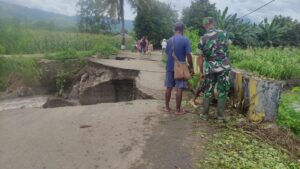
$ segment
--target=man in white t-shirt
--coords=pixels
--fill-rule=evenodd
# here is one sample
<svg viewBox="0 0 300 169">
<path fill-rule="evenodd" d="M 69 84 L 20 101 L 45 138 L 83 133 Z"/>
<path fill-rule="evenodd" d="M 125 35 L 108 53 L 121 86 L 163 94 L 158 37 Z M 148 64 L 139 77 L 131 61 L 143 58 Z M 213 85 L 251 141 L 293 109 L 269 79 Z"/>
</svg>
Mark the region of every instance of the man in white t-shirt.
<svg viewBox="0 0 300 169">
<path fill-rule="evenodd" d="M 167 40 L 165 39 L 163 39 L 161 44 L 162 48 L 162 54 L 164 54 L 166 50 L 167 44 Z"/>
</svg>

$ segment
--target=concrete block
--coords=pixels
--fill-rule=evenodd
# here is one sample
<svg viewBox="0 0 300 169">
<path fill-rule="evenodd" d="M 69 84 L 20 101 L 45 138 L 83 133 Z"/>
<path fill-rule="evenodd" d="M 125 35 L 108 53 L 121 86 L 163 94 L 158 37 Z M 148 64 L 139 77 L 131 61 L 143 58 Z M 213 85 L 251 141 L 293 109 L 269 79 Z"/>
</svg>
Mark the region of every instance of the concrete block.
<svg viewBox="0 0 300 169">
<path fill-rule="evenodd" d="M 231 82 L 233 89 L 233 102 L 240 112 L 246 115 L 250 121 L 258 122 L 263 121 L 273 121 L 276 119 L 277 111 L 281 94 L 283 90 L 284 82 L 268 79 L 264 79 L 256 77 L 246 72 L 241 70 L 233 69 L 231 72 Z"/>
</svg>

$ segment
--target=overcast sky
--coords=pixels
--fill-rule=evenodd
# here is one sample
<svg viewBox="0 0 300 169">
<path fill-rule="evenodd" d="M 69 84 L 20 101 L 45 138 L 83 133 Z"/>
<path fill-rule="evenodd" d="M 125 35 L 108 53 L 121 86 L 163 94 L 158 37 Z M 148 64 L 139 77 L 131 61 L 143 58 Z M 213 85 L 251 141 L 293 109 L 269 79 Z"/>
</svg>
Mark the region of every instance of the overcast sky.
<svg viewBox="0 0 300 169">
<path fill-rule="evenodd" d="M 259 21 L 266 17 L 271 19 L 275 15 L 281 14 L 285 16 L 290 16 L 295 19 L 300 20 L 300 0 L 277 0 L 266 7 L 260 10 L 255 13 L 247 16 L 254 21 Z M 79 0 L 0 0 L 0 1 L 4 1 L 17 4 L 23 5 L 29 7 L 41 9 L 48 11 L 51 11 L 57 13 L 69 15 L 76 15 L 76 2 Z M 213 3 L 216 3 L 216 7 L 223 10 L 227 5 L 229 8 L 229 13 L 238 13 L 238 16 L 242 16 L 246 14 L 271 0 L 209 0 Z M 163 2 L 170 3 L 173 8 L 180 12 L 184 8 L 190 5 L 191 0 L 159 0 Z M 126 4 L 125 12 L 126 14 L 125 18 L 133 20 L 135 16 L 128 4 Z"/>
</svg>

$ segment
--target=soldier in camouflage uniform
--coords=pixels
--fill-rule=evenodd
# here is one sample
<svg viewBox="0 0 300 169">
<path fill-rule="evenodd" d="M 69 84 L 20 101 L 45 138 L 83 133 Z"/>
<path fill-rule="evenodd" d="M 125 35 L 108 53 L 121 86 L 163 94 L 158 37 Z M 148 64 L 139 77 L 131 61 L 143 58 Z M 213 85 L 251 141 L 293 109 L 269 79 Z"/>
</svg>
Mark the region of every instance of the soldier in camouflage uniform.
<svg viewBox="0 0 300 169">
<path fill-rule="evenodd" d="M 207 31 L 205 35 L 200 38 L 200 42 L 198 47 L 200 52 L 200 67 L 202 78 L 204 81 L 203 87 L 204 91 L 203 107 L 203 111 L 201 117 L 206 120 L 208 119 L 208 115 L 210 102 L 213 96 L 215 87 L 217 87 L 218 95 L 217 99 L 218 99 L 217 111 L 218 113 L 218 120 L 225 122 L 224 112 L 226 107 L 226 101 L 230 86 L 229 79 L 229 72 L 231 68 L 229 58 L 228 45 L 231 43 L 225 31 L 215 29 L 214 22 L 211 17 L 206 17 L 203 22 L 203 25 Z"/>
</svg>

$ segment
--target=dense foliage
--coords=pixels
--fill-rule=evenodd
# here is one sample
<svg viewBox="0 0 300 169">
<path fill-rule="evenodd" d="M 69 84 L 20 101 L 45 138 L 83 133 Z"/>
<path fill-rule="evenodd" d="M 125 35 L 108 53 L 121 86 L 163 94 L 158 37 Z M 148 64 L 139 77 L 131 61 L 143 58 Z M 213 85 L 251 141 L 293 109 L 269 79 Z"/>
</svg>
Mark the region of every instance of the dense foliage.
<svg viewBox="0 0 300 169">
<path fill-rule="evenodd" d="M 254 47 L 267 47 L 290 46 L 294 46 L 298 47 L 300 44 L 300 22 L 289 17 L 277 16 L 276 15 L 272 21 L 265 19 L 258 24 L 250 22 L 249 19 L 242 18 L 238 18 L 236 14 L 228 14 L 228 6 L 224 11 L 218 10 L 218 11 L 214 8 L 214 4 L 209 4 L 209 2 L 205 0 L 194 0 L 190 7 L 189 7 L 184 10 L 182 19 L 188 27 L 196 30 L 200 33 L 203 32 L 203 28 L 201 28 L 201 24 L 204 17 L 214 17 L 216 22 L 216 28 L 224 30 L 229 34 L 230 38 L 233 42 L 233 44 L 244 48 L 251 46 Z"/>
<path fill-rule="evenodd" d="M 237 131 L 227 131 L 216 134 L 214 139 L 212 145 L 209 146 L 208 151 L 209 153 L 204 162 L 200 162 L 195 165 L 200 167 L 198 168 L 203 168 L 212 169 L 250 169 L 262 169 L 266 168 L 279 169 L 299 169 L 300 167 L 297 163 L 289 159 L 288 155 L 287 155 L 279 150 L 274 148 L 270 145 L 257 140 L 247 136 L 242 130 Z"/>
<path fill-rule="evenodd" d="M 208 1 L 210 0 L 195 0 L 193 1 L 192 1 L 191 5 L 183 10 L 182 15 L 183 15 L 182 20 L 186 25 L 186 26 L 190 28 L 197 29 L 202 28 L 202 29 L 199 31 L 204 32 L 204 29 L 202 27 L 203 18 L 209 16 L 213 16 L 215 13 L 216 9 L 215 4 L 212 4 Z"/>
<path fill-rule="evenodd" d="M 188 38 L 190 41 L 193 52 L 194 53 L 196 54 L 197 52 L 199 41 L 198 31 L 194 29 L 188 29 L 184 31 L 184 36 L 188 37 Z"/>
<path fill-rule="evenodd" d="M 279 107 L 277 121 L 278 124 L 284 127 L 286 127 L 290 129 L 299 137 L 300 137 L 300 109 L 299 111 L 300 103 L 300 88 L 298 87 L 296 88 L 294 88 L 291 92 L 285 93 L 281 96 L 280 106 Z M 298 112 L 297 110 L 298 107 Z"/>
<path fill-rule="evenodd" d="M 175 23 L 177 19 L 177 15 L 175 11 L 170 7 L 170 5 L 157 1 L 149 1 L 147 8 L 141 7 L 137 9 L 137 15 L 134 22 L 135 28 L 134 28 L 136 35 L 137 38 L 141 38 L 143 36 L 148 36 L 148 39 L 152 42 L 155 47 L 160 47 L 160 43 L 163 38 L 169 39 L 168 38 L 173 35 L 174 23 Z"/>
<path fill-rule="evenodd" d="M 116 21 L 112 19 L 104 14 L 105 10 L 106 12 L 104 1 L 84 0 L 79 0 L 77 4 L 79 8 L 79 20 L 78 25 L 79 27 L 79 31 L 83 32 L 96 33 L 97 33 L 110 30 L 113 23 Z"/>
<path fill-rule="evenodd" d="M 117 19 L 121 24 L 121 37 L 122 35 L 121 42 L 121 48 L 125 47 L 125 41 L 126 43 L 125 35 L 126 31 L 125 30 L 125 12 L 124 8 L 125 4 L 125 0 L 79 0 L 78 5 L 80 7 L 79 14 L 80 19 L 79 20 L 79 30 L 85 32 L 99 33 L 98 32 L 110 30 L 111 26 Z M 145 0 L 127 0 L 130 4 L 132 8 L 145 8 L 153 1 Z"/>
</svg>

